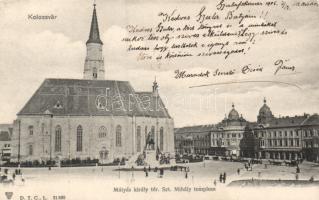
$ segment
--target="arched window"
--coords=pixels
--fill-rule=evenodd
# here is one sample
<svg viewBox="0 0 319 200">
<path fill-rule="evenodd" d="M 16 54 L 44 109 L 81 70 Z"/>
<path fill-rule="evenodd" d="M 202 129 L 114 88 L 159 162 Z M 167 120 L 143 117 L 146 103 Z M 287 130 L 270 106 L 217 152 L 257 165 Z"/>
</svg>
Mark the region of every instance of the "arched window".
<svg viewBox="0 0 319 200">
<path fill-rule="evenodd" d="M 44 135 L 45 129 L 45 124 L 43 123 L 41 123 L 41 134 Z"/>
<path fill-rule="evenodd" d="M 141 152 L 141 127 L 139 126 L 137 126 L 136 135 L 136 144 L 137 146 L 136 145 L 137 152 Z"/>
<path fill-rule="evenodd" d="M 117 125 L 116 130 L 116 146 L 118 147 L 122 146 L 121 137 L 121 135 L 122 129 L 120 125 Z"/>
<path fill-rule="evenodd" d="M 151 128 L 151 137 L 154 141 L 155 142 L 154 138 L 155 140 L 155 127 L 153 125 Z"/>
<path fill-rule="evenodd" d="M 29 135 L 32 136 L 34 131 L 34 127 L 31 125 L 28 127 Z"/>
<path fill-rule="evenodd" d="M 103 138 L 107 136 L 107 131 L 106 127 L 102 126 L 99 128 L 99 130 L 98 137 L 101 138 Z"/>
<path fill-rule="evenodd" d="M 147 141 L 146 142 L 148 134 L 148 129 L 146 125 L 145 128 L 145 145 Z"/>
<path fill-rule="evenodd" d="M 80 124 L 77 128 L 77 137 L 76 150 L 77 152 L 81 152 L 83 148 L 83 129 L 81 125 Z"/>
<path fill-rule="evenodd" d="M 96 79 L 97 79 L 97 68 L 95 66 L 93 69 L 93 78 Z"/>
<path fill-rule="evenodd" d="M 61 126 L 57 125 L 59 126 L 56 126 L 55 131 L 55 151 L 57 152 L 61 152 L 61 133 L 62 131 Z"/>
<path fill-rule="evenodd" d="M 29 155 L 32 156 L 33 154 L 33 145 L 29 145 L 28 148 Z"/>
<path fill-rule="evenodd" d="M 163 149 L 164 143 L 163 145 L 164 139 L 164 130 L 162 126 L 160 129 L 160 151 L 163 151 Z"/>
</svg>

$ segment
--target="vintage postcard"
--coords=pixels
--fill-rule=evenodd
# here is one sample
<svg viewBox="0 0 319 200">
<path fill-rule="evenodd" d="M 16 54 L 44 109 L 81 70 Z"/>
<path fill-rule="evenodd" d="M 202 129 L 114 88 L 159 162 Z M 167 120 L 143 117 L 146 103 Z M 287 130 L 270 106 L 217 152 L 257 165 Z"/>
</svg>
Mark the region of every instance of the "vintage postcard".
<svg viewBox="0 0 319 200">
<path fill-rule="evenodd" d="M 0 0 L 0 200 L 91 200 L 172 199 L 176 200 L 201 199 L 229 200 L 282 199 L 319 199 L 319 4 L 318 0 L 82 0 Z"/>
</svg>

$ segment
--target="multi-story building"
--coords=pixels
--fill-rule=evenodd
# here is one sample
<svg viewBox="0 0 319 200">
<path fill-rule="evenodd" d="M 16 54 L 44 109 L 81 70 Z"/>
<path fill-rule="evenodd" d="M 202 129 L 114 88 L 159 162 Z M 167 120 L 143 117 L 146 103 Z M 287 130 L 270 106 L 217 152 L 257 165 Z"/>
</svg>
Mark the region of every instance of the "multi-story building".
<svg viewBox="0 0 319 200">
<path fill-rule="evenodd" d="M 179 128 L 175 129 L 175 152 L 179 154 L 200 154 L 205 155 L 209 154 L 210 146 L 210 136 L 211 136 L 210 132 L 213 127 L 213 125 L 201 125 L 199 126 L 194 126 Z"/>
<path fill-rule="evenodd" d="M 0 124 L 0 161 L 6 161 L 10 160 L 11 152 L 11 145 L 12 127 L 14 125 L 10 124 Z"/>
<path fill-rule="evenodd" d="M 304 156 L 305 159 L 311 161 L 319 161 L 319 115 L 317 114 L 311 116 L 304 122 L 299 131 L 302 136 L 302 152 Z"/>
<path fill-rule="evenodd" d="M 240 145 L 244 135 L 245 128 L 248 122 L 241 116 L 235 108 L 234 104 L 233 103 L 232 108 L 227 117 L 215 126 L 211 131 L 211 152 L 213 155 L 224 156 L 236 156 L 236 157 L 241 155 Z"/>
<path fill-rule="evenodd" d="M 235 110 L 234 105 L 227 117 L 219 123 L 211 128 L 210 132 L 211 136 L 211 147 L 208 152 L 213 155 L 222 156 L 235 156 L 248 157 L 262 159 L 271 159 L 292 160 L 305 159 L 311 161 L 319 161 L 319 118 L 317 114 L 312 115 L 306 114 L 299 116 L 287 117 L 275 117 L 272 112 L 265 99 L 264 102 L 258 113 L 256 122 L 248 122 Z M 195 127 L 184 127 L 182 132 L 186 133 Z M 183 146 L 179 146 L 178 149 L 183 149 Z"/>
</svg>

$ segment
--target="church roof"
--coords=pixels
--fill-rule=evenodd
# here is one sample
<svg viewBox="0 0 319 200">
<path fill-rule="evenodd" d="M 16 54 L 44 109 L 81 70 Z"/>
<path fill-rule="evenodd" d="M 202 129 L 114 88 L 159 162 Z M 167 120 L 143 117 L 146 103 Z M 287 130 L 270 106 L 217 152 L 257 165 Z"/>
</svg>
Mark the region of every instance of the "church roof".
<svg viewBox="0 0 319 200">
<path fill-rule="evenodd" d="M 97 18 L 95 4 L 94 5 L 94 6 L 92 18 L 90 32 L 89 38 L 87 42 L 86 41 L 87 45 L 89 43 L 94 43 L 103 44 L 103 43 L 100 38 L 99 31 L 98 23 Z"/>
<path fill-rule="evenodd" d="M 135 92 L 130 83 L 126 81 L 106 80 L 94 80 L 72 79 L 46 79 L 27 103 L 17 115 L 49 115 L 51 114 L 55 116 L 91 116 L 144 116 L 164 118 L 170 118 L 168 112 L 159 96 L 153 96 L 151 92 Z"/>
</svg>

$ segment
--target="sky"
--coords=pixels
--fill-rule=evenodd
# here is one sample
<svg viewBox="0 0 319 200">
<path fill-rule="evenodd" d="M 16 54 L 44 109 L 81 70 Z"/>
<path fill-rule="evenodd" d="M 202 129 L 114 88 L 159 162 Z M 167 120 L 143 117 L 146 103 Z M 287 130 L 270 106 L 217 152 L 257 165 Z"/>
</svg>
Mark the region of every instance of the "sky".
<svg viewBox="0 0 319 200">
<path fill-rule="evenodd" d="M 117 1 L 105 0 L 97 0 L 97 12 L 101 38 L 104 44 L 103 49 L 103 55 L 105 60 L 106 78 L 112 80 L 128 80 L 137 91 L 151 91 L 155 75 L 159 86 L 159 91 L 177 127 L 194 125 L 218 123 L 228 114 L 233 102 L 237 111 L 246 119 L 250 121 L 256 121 L 258 112 L 263 103 L 264 97 L 275 116 L 289 116 L 318 113 L 319 107 L 319 81 L 318 77 L 319 45 L 319 7 L 303 8 L 284 12 L 279 9 L 269 11 L 269 18 L 280 20 L 280 25 L 286 28 L 288 33 L 286 37 L 275 37 L 262 39 L 244 56 L 234 56 L 226 60 L 219 57 L 178 59 L 171 61 L 138 61 L 135 56 L 126 51 L 126 44 L 120 41 L 127 35 L 126 25 L 133 24 L 155 26 L 158 19 L 157 13 L 165 11 L 170 12 L 175 9 L 193 15 L 204 5 L 209 9 L 214 9 L 217 1 L 199 0 L 173 1 L 145 0 L 121 0 Z M 92 11 L 92 1 L 88 0 L 0 0 L 0 89 L 1 93 L 0 104 L 0 123 L 10 123 L 15 119 L 16 115 L 46 78 L 82 78 L 86 48 L 85 43 L 88 38 Z M 222 66 L 226 69 L 250 63 L 254 65 L 270 66 L 278 58 L 287 59 L 296 66 L 297 74 L 289 76 L 273 76 L 268 72 L 244 77 L 240 75 L 231 78 L 205 79 L 196 78 L 190 79 L 174 79 L 174 70 L 179 69 L 194 72 L 212 70 L 217 66 Z M 289 85 L 269 83 L 251 83 L 211 86 L 195 88 L 189 86 L 239 80 L 245 81 L 258 80 L 281 81 L 296 84 L 299 88 Z M 31 20 L 27 18 L 29 14 L 49 15 L 53 14 L 58 17 L 54 20 Z"/>
</svg>

